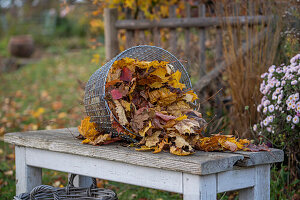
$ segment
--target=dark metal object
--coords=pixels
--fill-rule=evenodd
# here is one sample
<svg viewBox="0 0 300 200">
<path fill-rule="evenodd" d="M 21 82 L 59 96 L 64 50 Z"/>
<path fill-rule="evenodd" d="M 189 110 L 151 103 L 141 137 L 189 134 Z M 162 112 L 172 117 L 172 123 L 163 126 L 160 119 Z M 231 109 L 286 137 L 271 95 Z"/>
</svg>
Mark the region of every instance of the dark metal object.
<svg viewBox="0 0 300 200">
<path fill-rule="evenodd" d="M 132 142 L 136 142 L 136 140 L 124 134 L 118 132 L 112 128 L 111 124 L 110 115 L 118 122 L 116 118 L 111 111 L 105 98 L 105 89 L 106 79 L 110 69 L 114 62 L 123 58 L 127 57 L 140 60 L 141 61 L 168 61 L 171 65 L 171 70 L 175 71 L 179 70 L 182 74 L 180 81 L 181 83 L 185 84 L 187 90 L 190 90 L 192 87 L 190 79 L 186 70 L 181 62 L 173 55 L 169 52 L 159 47 L 145 45 L 141 45 L 130 48 L 122 52 L 96 71 L 90 78 L 86 86 L 85 91 L 84 104 L 87 115 L 91 117 L 91 122 L 95 122 L 97 125 L 97 130 L 101 132 L 108 133 L 112 133 L 113 137 L 120 136 L 128 141 Z M 124 129 L 134 134 L 130 131 L 123 126 Z"/>
</svg>

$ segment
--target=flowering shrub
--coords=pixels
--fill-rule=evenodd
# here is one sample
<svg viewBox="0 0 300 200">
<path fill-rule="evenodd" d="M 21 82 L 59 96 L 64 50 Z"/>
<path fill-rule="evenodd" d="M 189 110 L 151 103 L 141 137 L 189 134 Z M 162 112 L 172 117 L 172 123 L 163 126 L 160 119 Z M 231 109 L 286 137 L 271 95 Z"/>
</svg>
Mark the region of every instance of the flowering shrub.
<svg viewBox="0 0 300 200">
<path fill-rule="evenodd" d="M 279 66 L 272 65 L 267 72 L 260 76 L 264 79 L 260 86 L 260 92 L 264 95 L 261 100 L 261 104 L 257 105 L 257 111 L 262 114 L 262 120 L 253 126 L 253 130 L 260 135 L 264 135 L 271 139 L 272 142 L 280 147 L 289 146 L 298 142 L 299 141 L 300 125 L 299 121 L 300 115 L 300 101 L 299 97 L 300 87 L 300 53 L 290 60 L 290 64 L 286 66 L 283 64 Z"/>
</svg>

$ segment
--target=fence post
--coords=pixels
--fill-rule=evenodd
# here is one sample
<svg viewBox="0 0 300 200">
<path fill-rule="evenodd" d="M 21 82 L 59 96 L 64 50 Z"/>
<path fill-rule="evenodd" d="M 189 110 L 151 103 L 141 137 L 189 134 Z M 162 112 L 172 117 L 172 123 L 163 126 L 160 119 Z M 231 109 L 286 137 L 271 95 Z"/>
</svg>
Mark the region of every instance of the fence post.
<svg viewBox="0 0 300 200">
<path fill-rule="evenodd" d="M 170 36 L 169 45 L 171 49 L 171 52 L 175 54 L 176 56 L 177 52 L 177 35 L 176 28 L 170 28 Z M 176 7 L 177 6 L 173 5 L 169 7 L 169 18 L 176 18 Z"/>
<path fill-rule="evenodd" d="M 117 9 L 104 8 L 104 21 L 105 29 L 104 27 L 105 41 L 105 46 L 106 60 L 109 60 L 115 56 L 119 53 L 118 34 L 117 28 L 115 26 L 118 16 Z"/>
<path fill-rule="evenodd" d="M 126 31 L 125 36 L 126 34 L 126 48 L 128 48 L 134 46 L 134 39 L 133 41 L 134 35 L 134 31 L 132 30 L 124 30 Z M 126 8 L 126 19 L 132 19 L 132 10 L 130 8 Z"/>
<path fill-rule="evenodd" d="M 216 42 L 216 64 L 219 65 L 222 63 L 223 57 L 223 36 L 222 29 L 219 27 L 217 27 Z M 221 96 L 219 93 L 216 97 L 217 111 L 217 116 L 220 117 L 222 116 L 223 107 L 222 102 Z M 224 7 L 221 2 L 217 2 L 216 5 L 217 9 L 216 9 L 220 16 L 223 17 L 224 13 L 223 9 Z M 217 89 L 217 90 L 221 89 L 223 86 L 221 82 L 221 80 L 217 80 L 217 85 L 216 83 Z"/>
<path fill-rule="evenodd" d="M 199 63 L 199 70 L 200 78 L 204 76 L 205 75 L 207 71 L 206 66 L 206 48 L 205 44 L 206 38 L 206 29 L 204 28 L 199 28 Z M 205 17 L 206 15 L 205 4 L 202 4 L 202 3 L 198 5 L 198 17 Z"/>
</svg>

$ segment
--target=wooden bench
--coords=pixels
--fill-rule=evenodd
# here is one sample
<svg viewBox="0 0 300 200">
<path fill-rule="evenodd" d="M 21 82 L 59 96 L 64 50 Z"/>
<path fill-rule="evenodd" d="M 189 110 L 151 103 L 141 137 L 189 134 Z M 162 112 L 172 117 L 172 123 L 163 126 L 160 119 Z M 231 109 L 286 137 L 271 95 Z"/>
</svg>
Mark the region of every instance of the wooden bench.
<svg viewBox="0 0 300 200">
<path fill-rule="evenodd" d="M 208 199 L 215 200 L 218 193 L 235 190 L 239 190 L 239 198 L 247 200 L 263 200 L 270 199 L 270 164 L 276 162 L 282 162 L 284 157 L 283 151 L 276 149 L 272 149 L 271 152 L 247 152 L 239 151 L 234 153 L 226 152 L 205 152 L 197 151 L 194 155 L 183 157 L 172 155 L 166 152 L 162 152 L 158 154 L 154 154 L 150 152 L 137 152 L 131 147 L 124 147 L 118 144 L 113 144 L 101 146 L 83 145 L 80 140 L 74 138 L 71 133 L 78 134 L 78 131 L 74 128 L 66 129 L 35 131 L 20 133 L 9 133 L 5 135 L 5 142 L 15 144 L 16 164 L 17 194 L 30 191 L 34 187 L 41 184 L 41 180 L 42 168 L 46 168 L 71 173 L 80 174 L 82 180 L 87 180 L 87 177 L 92 177 L 157 189 L 178 193 L 182 193 L 185 200 L 204 200 Z"/>
</svg>

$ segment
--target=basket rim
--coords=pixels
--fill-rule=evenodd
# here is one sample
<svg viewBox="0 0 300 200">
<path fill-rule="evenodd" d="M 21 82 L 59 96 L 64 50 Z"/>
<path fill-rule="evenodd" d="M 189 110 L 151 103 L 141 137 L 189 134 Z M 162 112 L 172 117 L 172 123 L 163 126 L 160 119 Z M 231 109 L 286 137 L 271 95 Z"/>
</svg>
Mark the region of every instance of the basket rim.
<svg viewBox="0 0 300 200">
<path fill-rule="evenodd" d="M 132 49 L 139 48 L 148 47 L 161 50 L 164 51 L 164 52 L 169 54 L 175 58 L 176 62 L 178 62 L 182 67 L 184 73 L 189 77 L 189 75 L 187 71 L 184 66 L 177 57 L 170 52 L 160 47 L 149 45 L 137 45 L 139 46 L 134 46 L 127 49 L 121 52 L 109 61 L 110 62 L 112 62 L 111 66 L 110 66 L 104 79 L 105 83 L 106 83 L 107 76 L 114 62 L 120 57 L 124 54 Z M 188 83 L 190 86 L 191 89 L 192 87 L 191 81 L 189 78 Z M 104 84 L 103 96 L 105 96 L 105 86 Z"/>
</svg>

